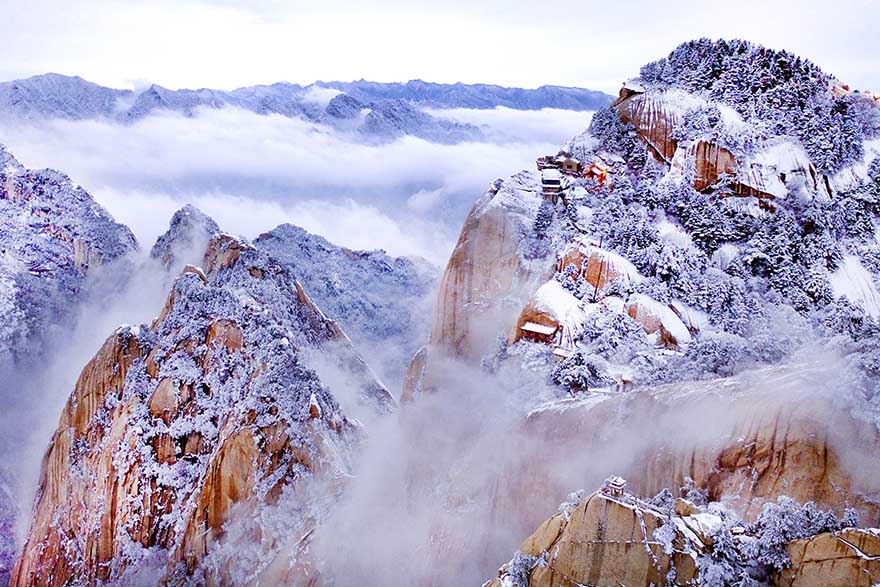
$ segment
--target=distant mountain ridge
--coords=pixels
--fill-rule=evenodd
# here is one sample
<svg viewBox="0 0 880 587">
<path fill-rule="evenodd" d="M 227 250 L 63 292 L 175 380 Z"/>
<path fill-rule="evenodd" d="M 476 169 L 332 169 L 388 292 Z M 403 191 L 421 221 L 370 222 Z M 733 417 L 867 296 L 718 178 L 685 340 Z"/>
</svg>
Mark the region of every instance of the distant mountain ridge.
<svg viewBox="0 0 880 587">
<path fill-rule="evenodd" d="M 550 85 L 544 85 L 534 89 L 512 88 L 487 84 L 442 84 L 413 80 L 403 83 L 382 83 L 360 80 L 353 82 L 316 82 L 316 86 L 337 89 L 359 100 L 402 99 L 437 108 L 465 108 L 488 109 L 500 106 L 521 110 L 535 110 L 545 108 L 555 108 L 582 111 L 595 110 L 610 103 L 615 98 L 603 92 L 581 88 Z"/>
<path fill-rule="evenodd" d="M 483 138 L 480 129 L 472 125 L 455 122 L 423 112 L 420 108 L 492 108 L 499 106 L 522 110 L 554 108 L 582 111 L 596 110 L 610 104 L 614 97 L 596 91 L 547 85 L 533 90 L 486 85 L 436 84 L 416 80 L 405 83 L 379 83 L 362 80 L 354 82 L 319 82 L 306 86 L 284 82 L 240 88 L 234 90 L 192 89 L 172 90 L 156 85 L 137 91 L 108 88 L 77 77 L 49 73 L 24 79 L 0 83 L 0 118 L 16 120 L 63 119 L 72 120 L 109 119 L 124 123 L 134 122 L 162 110 L 177 112 L 185 116 L 194 116 L 198 108 L 220 108 L 232 106 L 263 115 L 273 114 L 325 124 L 340 130 L 355 132 L 365 138 L 395 138 L 408 135 L 439 143 L 454 143 Z"/>
</svg>

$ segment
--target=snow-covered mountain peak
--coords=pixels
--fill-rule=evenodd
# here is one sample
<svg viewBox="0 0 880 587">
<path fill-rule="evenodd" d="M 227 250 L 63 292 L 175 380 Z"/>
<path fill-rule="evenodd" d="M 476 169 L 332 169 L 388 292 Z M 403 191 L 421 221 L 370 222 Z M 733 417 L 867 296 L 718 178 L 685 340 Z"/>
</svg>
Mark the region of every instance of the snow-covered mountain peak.
<svg viewBox="0 0 880 587">
<path fill-rule="evenodd" d="M 0 173 L 10 174 L 24 172 L 24 168 L 18 161 L 6 148 L 1 142 L 0 145 Z"/>
<path fill-rule="evenodd" d="M 213 219 L 191 204 L 187 204 L 173 215 L 167 231 L 159 236 L 150 253 L 150 257 L 158 261 L 168 269 L 177 269 L 184 264 L 195 263 L 200 259 L 211 236 L 220 232 L 220 228 Z"/>
</svg>

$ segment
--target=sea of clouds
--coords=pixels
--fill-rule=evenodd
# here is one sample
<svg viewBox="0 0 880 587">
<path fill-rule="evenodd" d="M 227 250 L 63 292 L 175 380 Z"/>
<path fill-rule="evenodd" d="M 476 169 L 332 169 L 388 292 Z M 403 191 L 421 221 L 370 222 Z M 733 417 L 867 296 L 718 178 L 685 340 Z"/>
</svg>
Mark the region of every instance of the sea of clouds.
<svg viewBox="0 0 880 587">
<path fill-rule="evenodd" d="M 28 167 L 49 167 L 61 170 L 86 189 L 120 221 L 131 227 L 143 247 L 148 249 L 166 227 L 173 212 L 189 201 L 214 217 L 225 231 L 252 238 L 284 222 L 296 224 L 341 245 L 361 249 L 383 248 L 392 254 L 421 256 L 440 266 L 445 263 L 467 211 L 493 180 L 533 166 L 536 155 L 554 150 L 589 124 L 590 113 L 548 109 L 537 111 L 455 109 L 433 113 L 482 127 L 486 140 L 444 146 L 408 136 L 381 145 L 367 144 L 322 125 L 278 115 L 261 115 L 229 107 L 221 109 L 201 109 L 191 118 L 172 112 L 160 112 L 128 126 L 109 120 L 70 121 L 66 120 L 0 124 L 0 140 Z"/>
</svg>

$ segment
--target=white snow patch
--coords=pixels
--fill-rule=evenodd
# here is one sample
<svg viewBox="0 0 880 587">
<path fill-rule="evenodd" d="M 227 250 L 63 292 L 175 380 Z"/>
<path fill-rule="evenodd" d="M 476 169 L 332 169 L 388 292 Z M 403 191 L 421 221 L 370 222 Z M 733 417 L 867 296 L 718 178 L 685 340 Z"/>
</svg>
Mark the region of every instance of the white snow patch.
<svg viewBox="0 0 880 587">
<path fill-rule="evenodd" d="M 623 89 L 629 90 L 640 93 L 644 93 L 645 89 L 642 84 L 635 80 L 627 80 L 623 85 Z"/>
<path fill-rule="evenodd" d="M 670 305 L 674 307 L 675 312 L 680 316 L 682 321 L 689 329 L 692 327 L 702 331 L 709 327 L 709 318 L 707 313 L 693 308 L 677 300 L 671 300 Z"/>
<path fill-rule="evenodd" d="M 583 329 L 587 314 L 582 306 L 581 301 L 569 292 L 557 280 L 551 280 L 540 287 L 534 295 L 534 305 L 537 310 L 547 313 L 563 327 L 563 336 L 576 338 Z"/>
<path fill-rule="evenodd" d="M 681 248 L 693 248 L 693 241 L 689 234 L 681 228 L 664 217 L 658 220 L 657 227 L 661 238 L 667 242 Z"/>
<path fill-rule="evenodd" d="M 326 107 L 332 99 L 343 92 L 339 90 L 320 86 L 313 85 L 308 87 L 302 95 L 302 101 L 322 107 Z"/>
<path fill-rule="evenodd" d="M 738 179 L 743 183 L 777 198 L 785 198 L 790 192 L 804 199 L 814 196 L 827 200 L 830 196 L 824 183 L 813 167 L 805 150 L 800 144 L 792 141 L 783 141 L 771 144 L 756 153 L 738 168 Z"/>
<path fill-rule="evenodd" d="M 853 303 L 861 304 L 867 313 L 873 317 L 880 317 L 880 295 L 874 282 L 872 274 L 863 266 L 859 258 L 853 255 L 846 255 L 839 269 L 830 276 L 830 281 L 835 298 L 846 297 Z"/>
<path fill-rule="evenodd" d="M 739 250 L 737 246 L 733 244 L 727 243 L 720 246 L 712 255 L 711 260 L 720 269 L 725 270 L 729 267 L 731 263 L 739 254 Z"/>
<path fill-rule="evenodd" d="M 691 333 L 687 327 L 673 310 L 667 305 L 657 301 L 650 297 L 643 294 L 634 294 L 629 297 L 628 305 L 632 305 L 636 304 L 642 308 L 648 313 L 656 317 L 662 325 L 676 340 L 680 344 L 686 344 L 692 341 Z"/>
<path fill-rule="evenodd" d="M 626 258 L 615 252 L 598 247 L 595 242 L 582 238 L 577 240 L 575 245 L 585 257 L 589 258 L 594 255 L 609 269 L 618 274 L 627 284 L 634 283 L 638 283 L 645 280 L 633 263 Z"/>
</svg>

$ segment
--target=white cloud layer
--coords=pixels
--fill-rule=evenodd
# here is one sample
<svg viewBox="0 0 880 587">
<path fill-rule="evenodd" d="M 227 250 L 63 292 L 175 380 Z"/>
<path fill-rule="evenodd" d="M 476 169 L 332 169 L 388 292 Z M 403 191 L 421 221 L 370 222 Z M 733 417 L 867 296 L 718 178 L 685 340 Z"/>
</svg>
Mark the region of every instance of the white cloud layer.
<svg viewBox="0 0 880 587">
<path fill-rule="evenodd" d="M 455 110 L 450 116 L 482 126 L 493 142 L 440 145 L 409 137 L 373 147 L 347 140 L 326 127 L 277 115 L 263 116 L 233 108 L 200 110 L 193 119 L 172 113 L 159 113 L 128 126 L 106 121 L 54 121 L 38 124 L 20 124 L 0 129 L 0 138 L 26 166 L 59 168 L 83 186 L 120 221 L 130 226 L 144 247 L 150 247 L 177 208 L 190 201 L 215 218 L 225 230 L 252 238 L 284 222 L 292 222 L 344 246 L 355 248 L 383 248 L 395 255 L 417 255 L 443 265 L 468 209 L 492 180 L 532 166 L 536 155 L 555 148 L 588 125 L 589 114 L 554 110 L 536 112 Z"/>
</svg>

